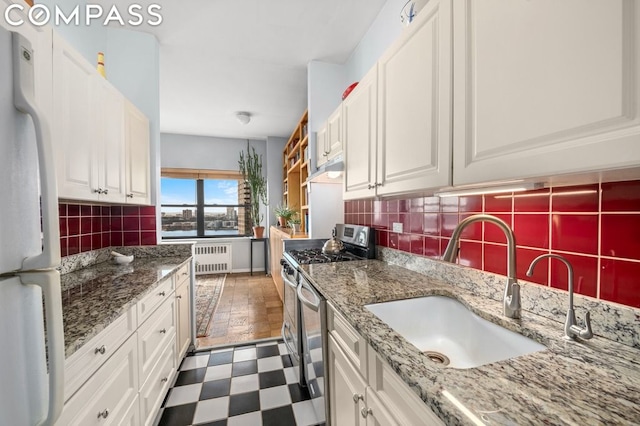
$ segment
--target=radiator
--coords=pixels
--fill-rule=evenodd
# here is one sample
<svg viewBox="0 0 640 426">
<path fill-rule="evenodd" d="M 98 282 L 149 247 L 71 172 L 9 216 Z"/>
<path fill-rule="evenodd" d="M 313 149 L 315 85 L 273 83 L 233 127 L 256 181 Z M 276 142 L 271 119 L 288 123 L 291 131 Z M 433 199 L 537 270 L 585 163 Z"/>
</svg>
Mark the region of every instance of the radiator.
<svg viewBox="0 0 640 426">
<path fill-rule="evenodd" d="M 201 243 L 195 245 L 195 274 L 198 275 L 205 274 L 224 273 L 231 272 L 232 268 L 232 247 L 231 243 Z"/>
</svg>

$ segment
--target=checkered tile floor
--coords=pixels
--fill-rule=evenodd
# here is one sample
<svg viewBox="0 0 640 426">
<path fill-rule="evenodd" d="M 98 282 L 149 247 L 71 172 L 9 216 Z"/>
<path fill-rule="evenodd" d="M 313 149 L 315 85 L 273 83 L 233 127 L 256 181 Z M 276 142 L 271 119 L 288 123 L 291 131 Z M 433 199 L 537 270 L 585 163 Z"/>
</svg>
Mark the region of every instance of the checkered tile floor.
<svg viewBox="0 0 640 426">
<path fill-rule="evenodd" d="M 174 386 L 170 390 L 163 404 L 159 425 L 182 426 L 194 425 L 237 426 L 289 426 L 325 425 L 317 421 L 318 417 L 308 391 L 297 384 L 295 374 L 285 347 L 282 341 L 270 341 L 192 354 L 183 360 Z"/>
</svg>

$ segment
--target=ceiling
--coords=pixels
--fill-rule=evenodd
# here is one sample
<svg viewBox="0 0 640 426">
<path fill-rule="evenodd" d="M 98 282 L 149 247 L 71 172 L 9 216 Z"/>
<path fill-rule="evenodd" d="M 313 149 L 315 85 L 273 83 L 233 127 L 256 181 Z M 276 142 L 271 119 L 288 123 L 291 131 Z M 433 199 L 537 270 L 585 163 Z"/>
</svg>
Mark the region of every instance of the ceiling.
<svg viewBox="0 0 640 426">
<path fill-rule="evenodd" d="M 160 47 L 160 132 L 241 138 L 265 138 L 269 136 L 288 137 L 299 120 L 307 104 L 307 63 L 312 60 L 342 64 L 346 61 L 379 12 L 386 0 L 197 0 L 156 2 L 140 2 L 140 4 L 161 3 L 162 23 L 155 27 L 147 26 L 135 27 L 158 37 Z M 243 126 L 234 116 L 239 110 L 251 113 L 251 122 Z M 130 1 L 121 0 L 113 2 L 126 9 Z"/>
</svg>

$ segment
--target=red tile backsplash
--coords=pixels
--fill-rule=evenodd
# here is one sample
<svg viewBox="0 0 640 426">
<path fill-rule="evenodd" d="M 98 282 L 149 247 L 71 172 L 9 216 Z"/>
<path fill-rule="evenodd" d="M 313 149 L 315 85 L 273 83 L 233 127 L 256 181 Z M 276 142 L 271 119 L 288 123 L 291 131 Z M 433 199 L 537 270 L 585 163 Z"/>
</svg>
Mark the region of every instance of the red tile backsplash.
<svg viewBox="0 0 640 426">
<path fill-rule="evenodd" d="M 561 262 L 544 260 L 536 266 L 533 277 L 526 277 L 525 273 L 531 261 L 540 254 L 553 253 L 566 257 L 573 264 L 575 275 L 574 287 L 577 293 L 640 308 L 640 209 L 640 181 L 633 181 L 562 187 L 511 194 L 443 198 L 433 197 L 408 197 L 403 200 L 357 200 L 345 202 L 345 222 L 361 224 L 372 223 L 376 229 L 379 245 L 430 257 L 441 257 L 452 233 L 460 220 L 474 213 L 488 213 L 503 219 L 514 231 L 517 247 L 517 278 L 560 289 L 567 289 L 567 270 Z M 474 268 L 506 275 L 506 239 L 498 228 L 489 224 L 468 227 L 463 234 L 458 262 Z M 76 209 L 69 204 L 67 215 L 68 236 L 76 235 L 70 231 L 78 224 L 70 218 Z M 393 222 L 404 223 L 403 233 L 389 232 Z M 153 215 L 140 215 L 140 227 L 145 230 L 148 225 L 144 217 Z M 374 214 L 348 214 L 369 210 Z"/>
<path fill-rule="evenodd" d="M 103 206 L 80 204 L 59 203 L 61 252 L 62 256 L 113 246 L 126 245 L 156 245 L 156 219 L 154 206 Z"/>
</svg>

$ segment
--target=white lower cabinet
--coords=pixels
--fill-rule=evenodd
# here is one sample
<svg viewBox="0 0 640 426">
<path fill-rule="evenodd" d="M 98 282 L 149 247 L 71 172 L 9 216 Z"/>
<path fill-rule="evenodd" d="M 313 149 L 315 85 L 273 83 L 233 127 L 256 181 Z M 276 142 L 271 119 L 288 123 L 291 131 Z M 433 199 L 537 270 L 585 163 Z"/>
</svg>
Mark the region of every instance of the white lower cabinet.
<svg viewBox="0 0 640 426">
<path fill-rule="evenodd" d="M 364 343 L 364 338 L 357 333 L 329 303 L 327 311 L 329 332 L 328 345 L 329 394 L 330 419 L 333 425 L 383 426 L 436 425 L 445 425 L 381 358 L 372 348 Z"/>
<path fill-rule="evenodd" d="M 119 423 L 120 426 L 140 426 L 140 413 L 139 396 L 136 397 L 125 414 L 122 419 Z"/>
<path fill-rule="evenodd" d="M 175 299 L 171 297 L 160 306 L 138 330 L 139 365 L 140 381 L 143 384 L 151 372 L 160 356 L 164 351 L 169 341 L 174 341 L 176 330 L 175 322 L 176 318 L 175 311 Z"/>
<path fill-rule="evenodd" d="M 80 426 L 120 424 L 121 420 L 127 415 L 132 403 L 137 396 L 139 386 L 137 366 L 137 337 L 134 333 L 102 367 L 101 367 L 65 405 L 61 416 L 56 425 L 69 426 L 76 425 Z"/>
<path fill-rule="evenodd" d="M 178 285 L 176 292 L 176 336 L 176 351 L 177 359 L 181 359 L 187 351 L 191 343 L 191 317 L 190 294 L 190 278 L 183 283 Z"/>
<path fill-rule="evenodd" d="M 142 422 L 138 424 L 152 425 L 164 397 L 172 383 L 177 370 L 177 366 L 175 350 L 175 336 L 166 347 L 152 371 L 150 373 L 148 378 L 141 387 L 140 392 L 140 410 Z"/>
</svg>

